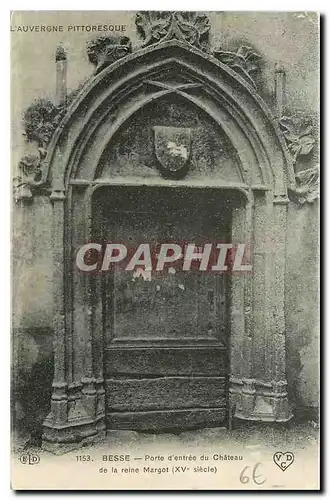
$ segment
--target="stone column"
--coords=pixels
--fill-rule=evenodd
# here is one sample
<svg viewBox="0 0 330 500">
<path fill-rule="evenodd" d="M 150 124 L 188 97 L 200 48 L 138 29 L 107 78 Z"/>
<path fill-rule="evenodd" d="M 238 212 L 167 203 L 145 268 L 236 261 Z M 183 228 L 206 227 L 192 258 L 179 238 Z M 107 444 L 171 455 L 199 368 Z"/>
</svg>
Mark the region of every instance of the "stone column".
<svg viewBox="0 0 330 500">
<path fill-rule="evenodd" d="M 272 192 L 256 192 L 254 197 L 255 201 L 253 213 L 247 204 L 246 221 L 246 235 L 248 235 L 248 221 L 253 219 L 251 230 L 251 244 L 253 260 L 251 287 L 247 284 L 249 279 L 245 277 L 244 292 L 240 276 L 233 279 L 232 332 L 232 360 L 230 384 L 230 403 L 234 417 L 246 420 L 283 422 L 291 418 L 288 406 L 286 383 L 284 296 L 286 221 L 286 201 L 281 195 L 274 200 Z M 234 216 L 233 223 L 237 230 L 239 226 Z M 234 319 L 236 314 L 240 317 L 240 322 Z M 242 223 L 242 214 L 239 215 Z"/>
<path fill-rule="evenodd" d="M 278 119 L 282 118 L 284 113 L 285 101 L 285 77 L 286 79 L 284 68 L 278 63 L 276 63 L 275 68 L 275 97 L 276 111 L 276 115 Z"/>
<path fill-rule="evenodd" d="M 53 206 L 52 237 L 53 259 L 53 323 L 54 331 L 53 335 L 54 363 L 54 375 L 52 387 L 51 410 L 44 422 L 44 427 L 43 442 L 44 448 L 53 450 L 60 438 L 61 429 L 65 427 L 67 423 L 67 408 L 68 404 L 66 370 L 66 335 L 65 312 L 65 290 L 64 251 L 63 247 L 64 237 L 64 205 L 65 201 L 64 186 L 60 183 L 56 183 L 50 197 Z"/>
<path fill-rule="evenodd" d="M 91 420 L 95 420 L 96 416 L 97 393 L 96 392 L 94 371 L 95 367 L 94 351 L 95 307 L 95 294 L 96 292 L 95 281 L 98 277 L 93 274 L 84 274 L 85 300 L 85 347 L 84 370 L 84 375 L 82 379 L 82 397 L 85 410 L 88 416 Z M 92 186 L 89 186 L 86 190 L 84 203 L 85 215 L 85 242 L 92 241 L 93 237 L 92 201 Z"/>
<path fill-rule="evenodd" d="M 65 49 L 61 45 L 57 47 L 55 55 L 56 71 L 56 102 L 57 106 L 65 105 L 67 96 L 67 55 Z"/>
<path fill-rule="evenodd" d="M 271 390 L 273 411 L 277 421 L 288 421 L 292 416 L 288 401 L 286 371 L 286 343 L 285 306 L 285 274 L 286 252 L 287 210 L 289 200 L 280 199 L 275 198 L 273 206 L 274 235 L 273 244 L 273 283 L 272 306 L 272 330 L 273 350 L 272 383 Z"/>
<path fill-rule="evenodd" d="M 230 359 L 231 357 L 229 398 L 230 412 L 232 416 L 236 416 L 244 407 L 244 413 L 248 412 L 253 402 L 253 394 L 251 399 L 250 388 L 244 383 L 252 377 L 252 339 L 251 335 L 252 309 L 252 276 L 248 274 L 245 275 L 232 273 L 231 282 L 232 286 L 231 305 Z M 232 224 L 232 244 L 245 243 L 246 247 L 251 249 L 252 241 L 253 215 L 254 203 L 251 194 L 245 206 L 233 209 Z"/>
<path fill-rule="evenodd" d="M 73 300 L 71 304 L 72 293 L 71 281 L 73 277 L 69 261 L 72 257 L 71 234 L 74 220 L 66 220 L 69 214 L 72 218 L 72 206 L 69 210 L 65 203 L 71 203 L 72 197 L 66 200 L 63 185 L 53 180 L 54 188 L 50 198 L 53 204 L 53 260 L 54 272 L 53 277 L 54 315 L 54 368 L 53 391 L 51 403 L 51 410 L 44 423 L 43 448 L 56 453 L 62 453 L 96 440 L 104 436 L 104 406 L 98 411 L 98 398 L 104 401 L 104 393 L 103 382 L 96 387 L 94 368 L 93 337 L 94 331 L 93 295 L 94 291 L 92 277 L 87 275 L 82 276 L 73 293 Z M 83 309 L 84 319 L 79 330 L 74 330 L 74 334 L 80 337 L 79 341 L 83 349 L 83 357 L 81 351 L 75 351 L 75 340 L 72 336 L 72 321 L 70 309 L 75 307 L 74 297 L 79 285 L 79 291 L 83 296 Z M 89 236 L 92 222 L 91 215 L 91 190 L 87 188 L 85 196 L 81 198 L 78 210 L 82 211 L 85 224 L 85 238 Z M 76 371 L 71 369 L 74 361 L 80 368 L 78 379 Z M 79 314 L 83 313 L 80 308 Z"/>
</svg>

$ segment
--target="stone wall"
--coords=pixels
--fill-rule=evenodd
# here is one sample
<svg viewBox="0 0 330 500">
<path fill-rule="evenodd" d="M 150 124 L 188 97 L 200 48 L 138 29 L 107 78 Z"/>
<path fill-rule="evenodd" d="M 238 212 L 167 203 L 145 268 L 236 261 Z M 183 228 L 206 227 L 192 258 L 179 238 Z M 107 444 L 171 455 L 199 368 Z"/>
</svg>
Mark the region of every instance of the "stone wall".
<svg viewBox="0 0 330 500">
<path fill-rule="evenodd" d="M 12 302 L 13 320 L 13 390 L 15 394 L 15 406 L 14 421 L 27 430 L 33 428 L 33 422 L 41 422 L 47 413 L 50 399 L 50 386 L 53 372 L 52 351 L 52 291 L 51 274 L 52 270 L 51 253 L 51 205 L 47 196 L 37 196 L 23 208 L 19 203 L 13 205 L 13 298 Z M 220 14 L 210 13 L 209 17 L 212 28 L 212 46 L 218 45 L 227 50 L 233 50 L 243 43 L 250 45 L 262 55 L 262 72 L 257 84 L 260 91 L 270 107 L 274 108 L 273 96 L 274 88 L 274 65 L 279 59 L 286 72 L 286 109 L 288 113 L 302 112 L 307 116 L 315 117 L 318 112 L 318 55 L 318 21 L 316 15 L 303 13 L 227 13 Z M 291 203 L 288 209 L 287 259 L 286 270 L 286 313 L 288 372 L 289 392 L 298 412 L 318 407 L 319 343 L 318 320 L 318 203 L 298 206 Z M 13 170 L 21 157 L 24 144 L 22 136 L 21 118 L 24 110 L 36 97 L 55 97 L 55 76 L 54 55 L 57 45 L 62 41 L 63 33 L 47 34 L 47 43 L 35 44 L 35 33 L 16 34 L 12 37 L 13 92 L 17 97 L 12 103 L 12 126 Z M 93 73 L 86 56 L 85 44 L 92 36 L 86 33 L 71 34 L 67 35 L 68 57 L 68 91 L 73 89 Z M 118 23 L 127 25 L 125 35 L 129 36 L 134 44 L 138 43 L 134 22 L 134 13 L 120 13 Z M 79 24 L 102 22 L 110 13 L 80 13 Z M 76 24 L 72 11 L 64 14 L 58 13 L 57 24 Z M 24 24 L 39 24 L 41 12 L 24 13 Z M 43 12 L 43 23 L 55 24 L 52 14 Z M 34 53 L 35 64 L 31 64 L 30 53 Z"/>
<path fill-rule="evenodd" d="M 288 381 L 290 393 L 297 407 L 295 411 L 299 414 L 309 409 L 311 416 L 315 415 L 315 410 L 319 404 L 319 334 L 319 225 L 318 221 L 319 209 L 318 203 L 310 205 L 306 204 L 302 206 L 289 205 L 288 216 L 287 254 L 286 273 L 286 315 L 288 370 Z"/>
<path fill-rule="evenodd" d="M 12 292 L 13 333 L 12 338 L 12 412 L 14 425 L 19 431 L 31 433 L 41 428 L 41 424 L 49 410 L 53 374 L 52 321 L 52 284 L 51 277 L 52 273 L 51 238 L 51 205 L 48 197 L 35 197 L 31 203 L 23 205 L 19 202 L 13 205 L 12 264 L 13 275 Z"/>
<path fill-rule="evenodd" d="M 41 424 L 49 409 L 53 371 L 52 346 L 52 294 L 51 271 L 51 206 L 47 197 L 37 197 L 24 210 L 19 206 L 14 207 L 14 215 L 16 227 L 13 242 L 13 334 L 13 389 L 15 393 L 14 418 L 19 427 L 28 430 L 37 422 Z M 319 309 L 318 248 L 319 244 L 318 203 L 299 206 L 290 203 L 288 211 L 287 260 L 286 269 L 286 301 L 285 305 L 287 340 L 287 371 L 290 397 L 295 407 L 295 415 L 316 418 L 319 401 Z"/>
</svg>

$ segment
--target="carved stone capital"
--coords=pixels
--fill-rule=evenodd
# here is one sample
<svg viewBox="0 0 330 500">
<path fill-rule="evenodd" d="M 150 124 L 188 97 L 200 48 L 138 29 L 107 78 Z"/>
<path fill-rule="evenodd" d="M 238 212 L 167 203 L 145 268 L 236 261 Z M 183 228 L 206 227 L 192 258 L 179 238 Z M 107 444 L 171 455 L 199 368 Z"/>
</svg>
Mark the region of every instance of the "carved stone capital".
<svg viewBox="0 0 330 500">
<path fill-rule="evenodd" d="M 144 40 L 143 46 L 155 44 L 173 39 L 177 39 L 199 48 L 205 48 L 208 41 L 210 26 L 208 17 L 204 13 L 192 12 L 146 11 L 136 13 L 136 25 L 139 33 Z"/>
<path fill-rule="evenodd" d="M 87 47 L 87 53 L 89 60 L 96 68 L 94 73 L 99 73 L 103 69 L 117 60 L 122 58 L 132 52 L 132 45 L 130 40 L 127 36 L 113 35 L 104 35 L 88 42 Z"/>
<path fill-rule="evenodd" d="M 26 199 L 31 199 L 33 196 L 31 189 L 31 186 L 37 182 L 38 182 L 41 177 L 42 171 L 42 162 L 46 155 L 46 150 L 42 148 L 37 148 L 35 153 L 26 155 L 21 159 L 18 166 L 19 168 L 19 174 L 14 180 L 14 196 L 15 200 Z"/>
</svg>

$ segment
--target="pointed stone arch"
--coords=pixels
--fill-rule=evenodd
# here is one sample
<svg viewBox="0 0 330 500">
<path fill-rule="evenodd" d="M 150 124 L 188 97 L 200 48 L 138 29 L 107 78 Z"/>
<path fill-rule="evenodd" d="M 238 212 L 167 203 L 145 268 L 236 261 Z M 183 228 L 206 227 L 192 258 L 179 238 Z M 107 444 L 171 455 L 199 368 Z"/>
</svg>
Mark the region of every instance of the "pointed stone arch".
<svg viewBox="0 0 330 500">
<path fill-rule="evenodd" d="M 250 143 L 250 148 L 257 156 L 270 188 L 272 183 L 270 177 L 273 177 L 274 193 L 284 195 L 288 187 L 294 186 L 294 175 L 292 161 L 276 120 L 262 99 L 251 85 L 231 69 L 213 57 L 178 40 L 174 40 L 142 49 L 114 63 L 93 78 L 84 88 L 76 101 L 72 104 L 49 146 L 46 165 L 41 183 L 49 179 L 64 185 L 68 182 L 75 161 L 79 161 L 79 155 L 86 145 L 94 131 L 108 126 L 107 118 L 112 126 L 99 148 L 105 147 L 115 130 L 136 111 L 150 100 L 158 99 L 170 93 L 180 95 L 204 109 L 221 127 L 226 127 L 231 141 L 239 147 L 238 143 L 242 133 Z M 185 85 L 177 85 L 172 89 L 156 79 L 164 72 L 184 75 L 191 80 Z M 140 95 L 137 90 L 144 86 L 150 86 L 148 93 Z M 121 105 L 133 95 L 133 103 L 129 106 Z M 199 95 L 192 94 L 191 89 L 196 89 L 199 84 Z M 223 118 L 231 118 L 232 123 L 227 124 Z M 112 112 L 121 114 L 114 118 Z M 222 115 L 222 121 L 220 110 L 227 113 Z"/>
<path fill-rule="evenodd" d="M 141 49 L 111 64 L 90 80 L 70 107 L 51 141 L 41 178 L 35 185 L 50 185 L 53 206 L 54 270 L 54 335 L 55 369 L 51 412 L 44 423 L 44 443 L 66 443 L 94 438 L 105 431 L 105 414 L 102 343 L 95 330 L 97 315 L 93 303 L 93 278 L 85 277 L 73 280 L 72 246 L 92 238 L 92 195 L 101 186 L 129 182 L 102 175 L 102 159 L 114 140 L 141 109 L 164 98 L 180 98 L 209 117 L 215 127 L 221 129 L 236 152 L 241 170 L 241 182 L 209 179 L 209 187 L 217 188 L 220 194 L 229 190 L 243 193 L 245 202 L 233 214 L 233 238 L 253 246 L 253 277 L 232 277 L 230 372 L 230 409 L 235 417 L 253 420 L 287 421 L 290 417 L 286 388 L 284 289 L 287 191 L 294 183 L 293 165 L 275 118 L 251 84 L 214 57 L 182 41 L 171 40 Z M 78 325 L 74 311 L 85 302 L 85 306 L 80 312 L 82 319 Z M 188 178 L 178 181 L 178 185 L 192 186 Z M 79 235 L 72 220 L 79 214 Z M 154 181 L 156 185 L 166 185 L 166 180 L 159 178 Z M 77 347 L 80 342 L 86 346 L 84 353 Z M 83 296 L 81 303 L 75 302 L 74 296 Z"/>
</svg>

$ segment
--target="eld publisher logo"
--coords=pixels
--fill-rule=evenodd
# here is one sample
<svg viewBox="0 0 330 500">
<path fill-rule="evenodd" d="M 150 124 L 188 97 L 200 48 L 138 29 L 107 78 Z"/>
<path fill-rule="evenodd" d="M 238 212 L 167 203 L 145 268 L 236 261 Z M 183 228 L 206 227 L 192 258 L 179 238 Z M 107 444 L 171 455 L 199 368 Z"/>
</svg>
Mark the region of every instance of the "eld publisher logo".
<svg viewBox="0 0 330 500">
<path fill-rule="evenodd" d="M 37 454 L 31 453 L 23 453 L 19 458 L 21 464 L 26 465 L 35 465 L 39 463 L 40 462 L 40 458 Z"/>
</svg>

